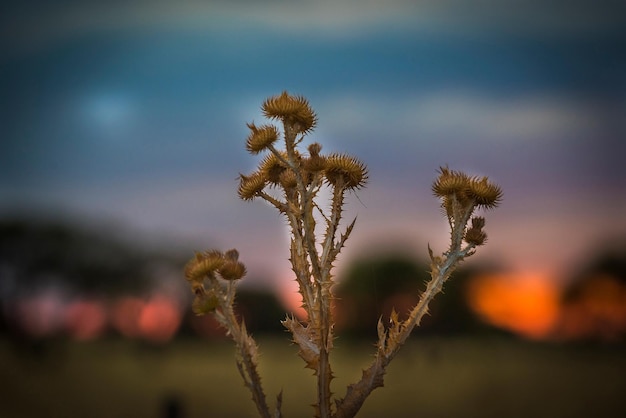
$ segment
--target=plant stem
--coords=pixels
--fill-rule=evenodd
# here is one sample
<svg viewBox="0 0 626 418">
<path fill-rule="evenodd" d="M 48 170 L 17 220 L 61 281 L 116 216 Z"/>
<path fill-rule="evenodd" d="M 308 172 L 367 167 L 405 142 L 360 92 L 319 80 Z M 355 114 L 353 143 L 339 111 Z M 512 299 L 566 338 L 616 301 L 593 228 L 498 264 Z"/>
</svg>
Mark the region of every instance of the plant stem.
<svg viewBox="0 0 626 418">
<path fill-rule="evenodd" d="M 264 418 L 271 418 L 270 412 L 257 368 L 257 347 L 255 342 L 249 334 L 248 334 L 244 323 L 239 323 L 234 312 L 231 304 L 225 306 L 222 312 L 223 318 L 216 317 L 227 329 L 236 345 L 237 353 L 240 358 L 237 359 L 237 367 L 246 387 L 250 390 L 254 402 L 261 417 Z M 282 417 L 278 404 L 275 417 Z"/>
<path fill-rule="evenodd" d="M 417 304 L 411 311 L 408 318 L 400 324 L 395 321 L 387 333 L 379 337 L 378 349 L 373 363 L 362 373 L 362 377 L 357 383 L 349 385 L 345 397 L 339 401 L 334 418 L 350 418 L 354 417 L 372 391 L 378 387 L 382 387 L 384 383 L 384 376 L 388 365 L 399 351 L 406 341 L 415 327 L 420 323 L 422 318 L 428 311 L 429 304 L 436 295 L 441 292 L 444 283 L 450 276 L 458 263 L 472 251 L 475 246 L 469 245 L 464 248 L 461 247 L 463 234 L 458 231 L 466 224 L 457 223 L 453 229 L 452 234 L 453 239 L 451 246 L 444 259 L 433 258 L 431 266 L 431 277 Z"/>
</svg>

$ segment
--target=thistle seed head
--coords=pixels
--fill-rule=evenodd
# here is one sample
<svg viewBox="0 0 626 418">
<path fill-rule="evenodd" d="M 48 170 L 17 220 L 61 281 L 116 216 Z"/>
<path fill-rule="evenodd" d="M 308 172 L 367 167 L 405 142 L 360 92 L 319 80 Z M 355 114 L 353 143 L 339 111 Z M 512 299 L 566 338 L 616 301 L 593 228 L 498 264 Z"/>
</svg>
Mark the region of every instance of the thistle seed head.
<svg viewBox="0 0 626 418">
<path fill-rule="evenodd" d="M 221 276 L 224 280 L 232 281 L 241 279 L 246 273 L 246 269 L 243 263 L 235 260 L 230 259 L 225 262 L 218 271 Z"/>
<path fill-rule="evenodd" d="M 342 154 L 333 154 L 325 158 L 326 160 L 325 175 L 328 182 L 334 186 L 342 184 L 345 189 L 357 189 L 362 187 L 366 184 L 368 175 L 366 166 L 354 157 Z"/>
<path fill-rule="evenodd" d="M 279 134 L 277 128 L 272 125 L 263 125 L 258 127 L 253 123 L 246 124 L 251 131 L 251 132 L 246 141 L 246 149 L 253 154 L 257 154 L 265 150 L 277 140 L 278 140 Z"/>
<path fill-rule="evenodd" d="M 487 177 L 480 178 L 472 178 L 469 182 L 469 186 L 468 195 L 475 201 L 477 206 L 489 209 L 495 208 L 501 201 L 503 194 L 501 188 L 489 181 Z"/>
<path fill-rule="evenodd" d="M 188 262 L 185 268 L 185 276 L 188 281 L 203 281 L 204 279 L 213 275 L 215 271 L 219 269 L 224 264 L 223 255 L 217 251 L 209 251 L 204 253 L 196 253 L 195 257 Z"/>
<path fill-rule="evenodd" d="M 259 165 L 259 170 L 270 183 L 274 184 L 278 184 L 280 180 L 281 173 L 285 171 L 286 167 L 280 159 L 275 155 L 271 153 L 264 158 Z"/>
<path fill-rule="evenodd" d="M 310 106 L 306 98 L 299 96 L 291 96 L 286 91 L 280 95 L 271 97 L 265 100 L 262 106 L 262 111 L 266 117 L 274 119 L 280 119 L 285 123 L 290 123 L 297 132 L 306 133 L 312 130 L 315 126 L 317 121 L 317 117 Z"/>
<path fill-rule="evenodd" d="M 469 178 L 465 173 L 450 170 L 446 167 L 440 167 L 440 174 L 433 184 L 432 186 L 432 190 L 435 196 L 442 198 L 448 197 L 452 195 L 464 195 L 469 186 Z"/>
<path fill-rule="evenodd" d="M 266 178 L 264 174 L 265 173 L 257 172 L 247 176 L 240 174 L 240 184 L 238 190 L 238 194 L 241 199 L 246 200 L 252 200 L 265 188 L 266 184 Z"/>
</svg>

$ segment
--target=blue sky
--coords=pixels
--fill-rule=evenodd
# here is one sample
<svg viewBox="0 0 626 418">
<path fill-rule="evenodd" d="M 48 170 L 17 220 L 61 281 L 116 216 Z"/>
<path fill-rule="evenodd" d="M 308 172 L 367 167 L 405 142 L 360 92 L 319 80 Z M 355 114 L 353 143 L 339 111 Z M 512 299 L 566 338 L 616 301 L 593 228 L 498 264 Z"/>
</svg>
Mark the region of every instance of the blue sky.
<svg viewBox="0 0 626 418">
<path fill-rule="evenodd" d="M 236 197 L 237 174 L 252 170 L 258 158 L 245 154 L 246 121 L 264 122 L 258 107 L 266 97 L 286 91 L 308 97 L 320 120 L 311 137 L 329 151 L 345 151 L 359 157 L 370 169 L 370 185 L 350 199 L 347 216 L 358 216 L 357 227 L 343 257 L 348 260 L 380 246 L 401 248 L 413 255 L 425 256 L 426 241 L 442 251 L 447 243 L 446 223 L 428 189 L 440 165 L 493 178 L 506 192 L 502 206 L 486 216 L 490 242 L 476 258 L 496 261 L 512 269 L 537 269 L 560 273 L 572 270 L 595 245 L 626 234 L 626 167 L 624 160 L 626 129 L 626 8 L 618 2 L 517 2 L 445 0 L 441 1 L 197 2 L 95 2 L 21 3 L 5 6 L 0 18 L 0 216 L 24 211 L 115 223 L 125 230 L 167 243 L 188 240 L 198 246 L 238 247 L 250 270 L 280 281 L 288 275 L 286 230 L 280 217 L 264 204 L 242 202 Z"/>
</svg>

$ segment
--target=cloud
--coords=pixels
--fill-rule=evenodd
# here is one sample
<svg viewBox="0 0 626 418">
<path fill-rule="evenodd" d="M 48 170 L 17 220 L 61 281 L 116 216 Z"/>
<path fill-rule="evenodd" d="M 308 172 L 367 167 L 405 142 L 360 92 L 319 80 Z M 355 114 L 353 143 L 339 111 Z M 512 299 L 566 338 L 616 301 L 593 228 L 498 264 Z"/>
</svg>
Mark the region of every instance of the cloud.
<svg viewBox="0 0 626 418">
<path fill-rule="evenodd" d="M 323 110 L 324 122 L 328 130 L 344 133 L 373 134 L 398 133 L 414 137 L 418 136 L 425 140 L 462 136 L 487 141 L 501 140 L 542 141 L 587 136 L 598 129 L 602 117 L 589 103 L 572 100 L 564 97 L 531 95 L 512 98 L 496 98 L 470 92 L 440 91 L 424 96 L 388 99 L 351 96 L 331 98 L 320 106 Z M 385 121 L 376 126 L 371 123 L 376 120 Z"/>
<path fill-rule="evenodd" d="M 382 29 L 404 30 L 413 33 L 447 33 L 461 35 L 472 33 L 504 33 L 540 36 L 620 33 L 626 25 L 626 7 L 619 3 L 608 0 L 597 2 L 587 0 L 547 2 L 538 1 L 516 2 L 485 0 L 474 2 L 463 0 L 374 0 L 268 1 L 192 1 L 178 2 L 145 0 L 129 2 L 59 2 L 52 6 L 44 2 L 35 7 L 8 7 L 0 21 L 0 49 L 35 48 L 89 33 L 113 33 L 125 30 L 226 30 L 234 31 L 251 28 L 322 38 L 352 36 Z"/>
</svg>

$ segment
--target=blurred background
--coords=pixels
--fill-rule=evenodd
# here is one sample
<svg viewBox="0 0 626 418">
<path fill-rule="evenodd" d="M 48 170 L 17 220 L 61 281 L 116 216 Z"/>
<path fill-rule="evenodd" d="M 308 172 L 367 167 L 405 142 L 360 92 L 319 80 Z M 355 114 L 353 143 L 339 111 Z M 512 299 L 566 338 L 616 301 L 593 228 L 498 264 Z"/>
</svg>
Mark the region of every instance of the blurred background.
<svg viewBox="0 0 626 418">
<path fill-rule="evenodd" d="M 490 178 L 505 190 L 501 207 L 486 213 L 488 241 L 455 275 L 408 349 L 399 376 L 367 402 L 361 416 L 395 415 L 456 416 L 473 410 L 479 416 L 615 416 L 624 410 L 626 295 L 626 7 L 619 1 L 518 2 L 482 1 L 275 1 L 4 2 L 0 9 L 0 383 L 5 386 L 0 415 L 10 417 L 43 416 L 250 416 L 255 410 L 226 399 L 248 398 L 232 363 L 232 350 L 212 320 L 189 315 L 190 294 L 182 274 L 183 264 L 198 250 L 238 248 L 249 274 L 241 283 L 238 308 L 252 331 L 266 341 L 268 369 L 280 368 L 283 361 L 301 367 L 279 323 L 287 311 L 299 314 L 299 302 L 288 261 L 288 236 L 284 220 L 269 206 L 237 199 L 237 174 L 252 171 L 259 159 L 245 153 L 246 122 L 266 123 L 259 109 L 264 99 L 283 91 L 307 97 L 320 119 L 309 140 L 320 142 L 326 152 L 348 152 L 368 164 L 369 186 L 349 196 L 345 219 L 359 218 L 337 266 L 337 304 L 338 352 L 347 366 L 359 352 L 364 362 L 337 379 L 336 394 L 368 363 L 377 318 L 413 305 L 427 277 L 427 244 L 440 253 L 448 244 L 447 223 L 429 189 L 440 165 Z M 293 411 L 312 402 L 312 377 L 293 377 L 287 369 L 268 378 L 271 398 L 288 382 L 305 381 L 301 403 L 292 393 Z M 423 377 L 418 381 L 401 373 L 409 370 Z"/>
</svg>

